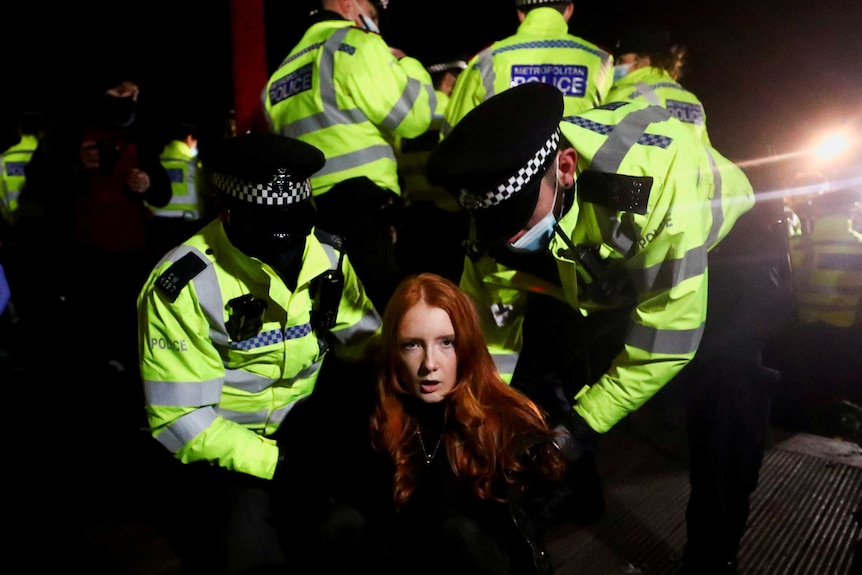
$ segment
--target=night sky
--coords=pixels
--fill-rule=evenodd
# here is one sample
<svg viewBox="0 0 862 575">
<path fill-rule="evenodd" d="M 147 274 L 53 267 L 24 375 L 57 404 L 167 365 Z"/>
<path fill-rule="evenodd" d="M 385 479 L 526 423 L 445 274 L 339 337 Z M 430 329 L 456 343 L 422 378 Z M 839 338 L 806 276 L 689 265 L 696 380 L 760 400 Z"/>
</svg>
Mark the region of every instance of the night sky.
<svg viewBox="0 0 862 575">
<path fill-rule="evenodd" d="M 862 3 L 858 0 L 734 0 L 703 2 L 629 0 L 580 2 L 570 26 L 572 32 L 603 46 L 612 47 L 616 28 L 638 18 L 660 18 L 689 51 L 682 83 L 699 96 L 706 108 L 708 129 L 715 146 L 733 160 L 745 162 L 770 155 L 791 152 L 811 142 L 817 133 L 839 125 L 862 132 Z M 206 130 L 220 131 L 225 113 L 233 106 L 228 0 L 154 0 L 138 2 L 49 3 L 35 0 L 4 9 L 2 41 L 5 66 L 2 87 L 2 148 L 14 137 L 11 120 L 16 110 L 29 108 L 68 113 L 88 85 L 120 69 L 132 69 L 143 87 L 142 100 L 153 119 L 173 115 L 192 117 Z M 451 55 L 472 54 L 493 41 L 515 31 L 517 21 L 512 0 L 391 0 L 383 28 L 387 42 L 426 62 Z M 310 0 L 266 0 L 267 69 L 272 71 L 300 37 Z"/>
</svg>

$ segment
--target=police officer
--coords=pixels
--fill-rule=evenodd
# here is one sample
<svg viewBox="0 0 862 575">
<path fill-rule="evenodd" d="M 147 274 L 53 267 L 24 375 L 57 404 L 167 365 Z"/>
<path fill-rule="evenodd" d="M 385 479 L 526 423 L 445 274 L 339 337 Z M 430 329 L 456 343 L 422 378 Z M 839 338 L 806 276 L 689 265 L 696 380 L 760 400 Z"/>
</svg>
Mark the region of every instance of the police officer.
<svg viewBox="0 0 862 575">
<path fill-rule="evenodd" d="M 410 138 L 418 136 L 428 129 L 436 105 L 434 88 L 429 75 L 420 62 L 387 45 L 379 33 L 380 12 L 387 3 L 368 0 L 320 0 L 321 10 L 314 13 L 305 34 L 270 78 L 263 95 L 266 117 L 272 130 L 314 145 L 323 151 L 328 160 L 326 166 L 310 178 L 321 223 L 328 230 L 346 237 L 345 247 L 376 306 L 382 310 L 399 277 L 394 245 L 401 193 L 392 141 L 395 136 Z"/>
<path fill-rule="evenodd" d="M 349 262 L 332 237 L 314 228 L 315 214 L 308 177 L 324 165 L 324 155 L 311 145 L 275 134 L 252 133 L 225 140 L 202 154 L 203 169 L 224 200 L 223 213 L 166 256 L 145 283 L 138 300 L 140 356 L 148 423 L 153 436 L 183 465 L 175 467 L 166 497 L 177 505 L 163 519 L 192 567 L 208 566 L 218 572 L 237 573 L 256 566 L 297 561 L 288 553 L 286 559 L 270 522 L 270 490 L 279 494 L 291 524 L 283 526 L 297 552 L 312 534 L 313 516 L 321 510 L 326 497 L 319 488 L 323 481 L 307 458 L 316 451 L 325 452 L 323 436 L 304 414 L 329 353 L 355 361 L 364 358 L 379 335 L 380 319 Z M 333 397 L 345 399 L 349 386 L 340 386 Z"/>
<path fill-rule="evenodd" d="M 774 202 L 760 202 L 740 217 L 719 246 L 710 252 L 708 320 L 697 356 L 654 401 L 669 413 L 686 403 L 691 489 L 687 512 L 687 543 L 685 551 L 685 569 L 690 573 L 734 572 L 738 550 L 747 522 L 750 496 L 756 487 L 766 443 L 770 413 L 770 389 L 779 374 L 764 364 L 762 350 L 788 320 L 790 286 L 787 243 L 779 223 L 785 218 Z M 698 97 L 679 83 L 686 53 L 684 47 L 672 41 L 669 30 L 657 23 L 639 21 L 624 29 L 616 48 L 615 82 L 605 102 L 640 101 L 664 107 L 685 125 L 705 149 L 716 186 L 726 195 L 734 190 L 752 188 L 745 173 L 711 146 L 704 108 Z"/>
<path fill-rule="evenodd" d="M 706 144 L 710 144 L 706 126 L 706 115 L 702 104 L 697 96 L 680 84 L 686 51 L 682 45 L 673 41 L 668 30 L 663 26 L 653 23 L 639 21 L 630 25 L 623 30 L 614 50 L 615 61 L 613 86 L 606 98 L 605 102 L 632 100 L 638 99 L 667 108 L 674 116 L 690 127 L 697 137 Z"/>
<path fill-rule="evenodd" d="M 574 3 L 569 0 L 514 0 L 520 24 L 515 34 L 494 43 L 473 57 L 455 85 L 443 128 L 444 135 L 473 108 L 483 101 L 504 90 L 524 83 L 541 82 L 555 85 L 564 96 L 565 115 L 571 115 L 598 105 L 608 93 L 613 82 L 613 58 L 607 51 L 584 39 L 568 33 L 568 23 L 574 13 Z"/>
<path fill-rule="evenodd" d="M 676 375 L 695 356 L 706 318 L 707 251 L 754 201 L 750 190 L 741 190 L 726 211 L 711 211 L 709 190 L 697 177 L 710 171 L 702 146 L 665 109 L 640 103 L 616 103 L 564 118 L 561 92 L 535 82 L 503 92 L 476 108 L 441 142 L 429 160 L 429 179 L 460 192 L 460 201 L 472 214 L 477 275 L 462 278 L 462 286 L 473 295 L 484 314 L 485 329 L 499 340 L 509 337 L 516 366 L 511 382 L 538 400 L 572 434 L 568 447 L 581 487 L 595 489 L 596 480 L 590 459 L 596 438 L 643 404 Z M 577 519 L 592 520 L 604 509 L 595 490 L 579 501 L 579 507 L 592 512 Z"/>
<path fill-rule="evenodd" d="M 198 182 L 198 143 L 199 135 L 197 126 L 191 122 L 179 122 L 170 128 L 169 140 L 160 153 L 160 160 L 170 178 L 172 191 L 171 200 L 164 206 L 148 206 L 153 214 L 148 223 L 148 247 L 152 253 L 154 264 L 169 249 L 184 241 L 208 221 L 207 214 L 208 205 L 204 201 Z"/>
<path fill-rule="evenodd" d="M 19 201 L 26 179 L 25 168 L 35 152 L 44 131 L 44 120 L 41 114 L 33 112 L 21 112 L 17 121 L 17 132 L 20 139 L 0 154 L 0 217 L 6 226 L 12 226 L 16 219 Z"/>
</svg>

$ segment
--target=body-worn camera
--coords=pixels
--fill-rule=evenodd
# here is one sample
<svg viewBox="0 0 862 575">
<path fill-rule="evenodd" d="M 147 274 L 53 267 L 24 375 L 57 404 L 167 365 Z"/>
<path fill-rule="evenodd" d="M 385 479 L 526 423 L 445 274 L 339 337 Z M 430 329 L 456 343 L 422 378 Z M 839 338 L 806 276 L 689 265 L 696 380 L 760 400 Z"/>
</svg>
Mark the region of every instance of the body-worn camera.
<svg viewBox="0 0 862 575">
<path fill-rule="evenodd" d="M 254 297 L 250 294 L 246 294 L 229 300 L 227 304 L 231 311 L 230 315 L 226 323 L 226 330 L 233 341 L 243 341 L 252 338 L 260 332 L 263 322 L 263 314 L 267 306 L 266 301 Z"/>
</svg>

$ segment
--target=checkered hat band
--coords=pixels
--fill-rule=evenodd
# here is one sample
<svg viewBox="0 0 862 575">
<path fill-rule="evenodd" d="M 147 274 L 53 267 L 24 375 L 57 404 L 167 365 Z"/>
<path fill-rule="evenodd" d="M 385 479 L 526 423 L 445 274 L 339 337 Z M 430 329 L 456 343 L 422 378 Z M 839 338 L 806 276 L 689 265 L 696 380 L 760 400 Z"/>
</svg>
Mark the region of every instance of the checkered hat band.
<svg viewBox="0 0 862 575">
<path fill-rule="evenodd" d="M 537 6 L 558 3 L 566 0 L 516 0 L 516 6 L 517 8 Z"/>
<path fill-rule="evenodd" d="M 470 209 L 488 208 L 499 204 L 516 194 L 529 184 L 537 174 L 541 173 L 542 169 L 550 155 L 556 152 L 560 138 L 560 131 L 558 127 L 551 136 L 526 164 L 518 172 L 496 188 L 482 194 L 473 194 L 463 189 L 461 195 L 463 206 Z"/>
<path fill-rule="evenodd" d="M 220 190 L 237 199 L 254 204 L 272 206 L 283 206 L 295 204 L 311 197 L 311 188 L 307 179 L 298 182 L 289 180 L 284 174 L 277 174 L 270 183 L 252 184 L 233 176 L 215 173 L 213 177 L 213 182 Z"/>
</svg>

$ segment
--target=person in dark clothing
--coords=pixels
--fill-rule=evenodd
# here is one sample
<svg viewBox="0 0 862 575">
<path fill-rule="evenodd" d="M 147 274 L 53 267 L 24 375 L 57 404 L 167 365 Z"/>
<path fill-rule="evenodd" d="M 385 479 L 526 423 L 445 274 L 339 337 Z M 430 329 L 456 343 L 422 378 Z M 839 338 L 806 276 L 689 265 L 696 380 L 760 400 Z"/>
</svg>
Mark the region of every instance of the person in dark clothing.
<svg viewBox="0 0 862 575">
<path fill-rule="evenodd" d="M 77 358 L 86 360 L 99 370 L 108 364 L 120 371 L 133 368 L 137 361 L 135 299 L 149 271 L 145 229 L 149 211 L 145 204 L 162 207 L 169 202 L 172 194 L 169 176 L 159 160 L 160 149 L 137 119 L 140 86 L 127 78 L 107 82 L 84 99 L 85 108 L 81 116 L 65 120 L 44 138 L 27 168 L 28 185 L 22 196 L 22 203 L 34 202 L 43 205 L 45 216 L 39 225 L 51 239 L 42 239 L 45 255 L 64 269 L 54 269 L 54 278 L 61 278 L 64 301 L 78 340 L 89 342 L 88 353 Z"/>
<path fill-rule="evenodd" d="M 473 301 L 451 281 L 431 272 L 406 277 L 398 286 L 384 313 L 381 353 L 376 364 L 377 390 L 370 426 L 373 463 L 366 483 L 350 481 L 349 489 L 335 494 L 336 501 L 354 505 L 353 524 L 346 521 L 349 511 L 340 517 L 340 537 L 329 540 L 352 550 L 338 554 L 331 548 L 328 557 L 340 557 L 355 566 L 358 556 L 370 561 L 368 543 L 376 540 L 377 562 L 368 566 L 374 573 L 384 572 L 490 574 L 550 573 L 550 564 L 542 540 L 553 519 L 547 504 L 561 484 L 565 463 L 553 432 L 536 404 L 500 378 L 485 344 Z"/>
</svg>

